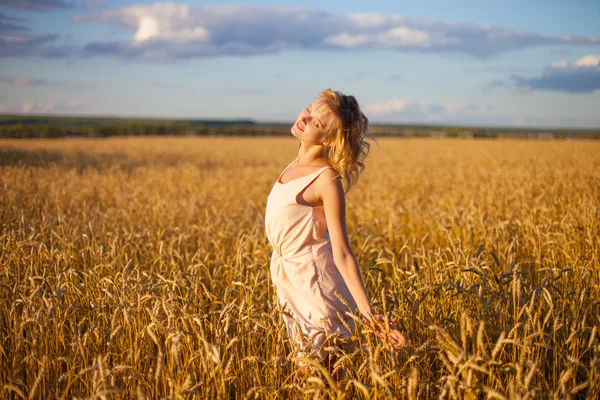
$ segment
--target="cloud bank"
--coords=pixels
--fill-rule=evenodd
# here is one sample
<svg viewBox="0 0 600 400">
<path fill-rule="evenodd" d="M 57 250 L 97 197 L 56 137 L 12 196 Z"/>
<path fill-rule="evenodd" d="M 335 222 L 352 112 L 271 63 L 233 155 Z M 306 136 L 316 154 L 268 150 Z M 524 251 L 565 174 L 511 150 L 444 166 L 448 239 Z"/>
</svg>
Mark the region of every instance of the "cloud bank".
<svg viewBox="0 0 600 400">
<path fill-rule="evenodd" d="M 25 114 L 34 113 L 41 114 L 64 113 L 78 113 L 86 110 L 86 103 L 77 101 L 26 101 L 26 102 L 15 104 L 0 104 L 0 113 L 27 113 Z"/>
<path fill-rule="evenodd" d="M 71 49 L 63 46 L 58 46 L 54 44 L 58 38 L 58 35 L 48 34 L 32 34 L 29 28 L 23 23 L 27 21 L 22 18 L 17 18 L 8 16 L 0 12 L 0 57 L 13 57 L 32 56 L 55 57 L 66 57 L 71 53 Z"/>
<path fill-rule="evenodd" d="M 570 93 L 589 93 L 600 89 L 600 54 L 589 54 L 577 60 L 569 66 L 568 60 L 562 60 L 554 63 L 549 67 L 544 70 L 542 76 L 538 77 L 526 77 L 518 75 L 514 75 L 510 77 L 513 83 L 521 90 L 526 92 L 531 91 L 543 90 Z"/>
<path fill-rule="evenodd" d="M 58 0 L 0 0 L 0 8 L 11 8 L 23 10 L 38 11 L 43 11 L 53 9 L 65 9 L 70 8 L 73 6 L 70 2 Z"/>
<path fill-rule="evenodd" d="M 444 22 L 398 15 L 368 14 L 353 14 L 345 15 L 291 7 L 265 7 L 246 5 L 203 5 L 193 6 L 177 3 L 158 3 L 150 5 L 139 5 L 98 11 L 76 17 L 75 21 L 83 23 L 95 23 L 112 25 L 131 32 L 131 39 L 127 41 L 95 41 L 87 44 L 82 51 L 85 56 L 111 56 L 124 59 L 170 60 L 229 55 L 242 56 L 269 54 L 291 49 L 355 50 L 362 49 L 382 49 L 431 53 L 455 53 L 480 58 L 487 58 L 507 51 L 543 45 L 575 45 L 600 44 L 600 37 L 583 37 L 568 35 L 560 37 L 546 36 L 531 32 L 519 31 L 486 24 Z"/>
<path fill-rule="evenodd" d="M 488 58 L 507 51 L 546 45 L 600 45 L 600 37 L 562 36 L 549 36 L 486 24 L 446 22 L 395 14 L 389 15 L 368 13 L 350 14 L 331 13 L 296 7 L 270 7 L 247 5 L 196 5 L 170 3 L 141 4 L 111 9 L 97 9 L 73 19 L 79 23 L 108 25 L 131 35 L 128 40 L 93 40 L 77 48 L 60 45 L 60 36 L 53 34 L 33 34 L 22 19 L 8 16 L 0 12 L 0 57 L 40 56 L 45 57 L 89 57 L 102 56 L 128 60 L 167 61 L 224 56 L 253 56 L 278 53 L 287 50 L 334 50 L 338 51 L 380 49 L 403 52 L 458 54 L 478 58 Z M 0 0 L 0 7 L 34 11 L 45 11 L 72 8 L 73 2 L 60 0 Z M 95 0 L 87 5 L 104 4 Z"/>
<path fill-rule="evenodd" d="M 364 106 L 365 113 L 370 119 L 380 121 L 408 122 L 423 121 L 440 121 L 481 114 L 491 111 L 491 107 L 487 106 L 480 106 L 475 104 L 451 103 L 444 104 L 419 100 L 409 100 L 393 98 L 384 102 L 368 104 Z"/>
</svg>

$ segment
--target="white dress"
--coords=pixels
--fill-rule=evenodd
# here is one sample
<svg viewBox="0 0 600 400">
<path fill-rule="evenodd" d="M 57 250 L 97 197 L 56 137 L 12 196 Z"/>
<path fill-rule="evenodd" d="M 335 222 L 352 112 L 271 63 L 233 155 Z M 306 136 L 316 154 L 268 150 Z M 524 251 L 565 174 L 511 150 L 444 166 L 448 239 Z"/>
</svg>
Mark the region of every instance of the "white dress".
<svg viewBox="0 0 600 400">
<path fill-rule="evenodd" d="M 270 267 L 272 281 L 276 288 L 290 342 L 300 358 L 312 352 L 323 360 L 327 355 L 325 340 L 328 335 L 334 334 L 340 338 L 350 338 L 354 331 L 354 320 L 346 313 L 355 313 L 356 305 L 347 287 L 334 262 L 323 206 L 317 207 L 302 205 L 297 202 L 298 195 L 314 181 L 322 172 L 331 167 L 326 166 L 308 175 L 283 184 L 277 179 L 269 195 L 266 208 L 265 223 L 267 237 L 273 249 Z"/>
</svg>

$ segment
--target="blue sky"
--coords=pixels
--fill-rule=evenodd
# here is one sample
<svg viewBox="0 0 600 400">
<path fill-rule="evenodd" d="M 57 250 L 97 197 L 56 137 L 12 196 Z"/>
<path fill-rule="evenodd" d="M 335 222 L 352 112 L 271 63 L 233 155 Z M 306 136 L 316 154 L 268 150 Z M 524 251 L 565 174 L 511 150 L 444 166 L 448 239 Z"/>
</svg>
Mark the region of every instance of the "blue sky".
<svg viewBox="0 0 600 400">
<path fill-rule="evenodd" d="M 515 1 L 489 2 L 469 0 L 377 1 L 268 1 L 172 2 L 89 0 L 0 0 L 0 113 L 65 114 L 203 118 L 250 118 L 259 121 L 289 122 L 325 87 L 355 95 L 372 122 L 480 125 L 600 128 L 600 1 Z"/>
</svg>

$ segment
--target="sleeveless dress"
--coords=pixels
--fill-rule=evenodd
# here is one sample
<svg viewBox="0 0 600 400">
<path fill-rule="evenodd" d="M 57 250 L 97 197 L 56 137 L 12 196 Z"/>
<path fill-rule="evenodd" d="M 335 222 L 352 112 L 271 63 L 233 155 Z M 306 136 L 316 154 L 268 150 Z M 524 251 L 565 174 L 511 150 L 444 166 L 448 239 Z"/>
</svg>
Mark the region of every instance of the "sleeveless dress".
<svg viewBox="0 0 600 400">
<path fill-rule="evenodd" d="M 284 184 L 279 181 L 292 162 L 277 179 L 268 197 L 265 218 L 266 235 L 273 249 L 270 267 L 271 278 L 276 290 L 282 310 L 288 336 L 291 345 L 300 358 L 312 353 L 323 360 L 327 357 L 328 335 L 334 335 L 341 339 L 352 337 L 354 330 L 354 320 L 346 313 L 354 313 L 356 305 L 347 287 L 334 262 L 323 206 L 315 207 L 299 204 L 297 198 L 322 172 L 331 167 L 327 166 L 303 177 L 295 179 Z"/>
</svg>

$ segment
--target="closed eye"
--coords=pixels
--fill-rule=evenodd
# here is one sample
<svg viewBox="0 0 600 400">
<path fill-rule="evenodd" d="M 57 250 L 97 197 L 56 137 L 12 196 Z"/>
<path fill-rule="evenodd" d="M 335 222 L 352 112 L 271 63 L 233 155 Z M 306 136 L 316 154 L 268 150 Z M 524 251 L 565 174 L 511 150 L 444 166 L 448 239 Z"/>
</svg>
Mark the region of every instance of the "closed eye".
<svg viewBox="0 0 600 400">
<path fill-rule="evenodd" d="M 319 124 L 317 120 L 318 119 L 313 118 L 313 122 L 312 120 L 314 126 L 318 128 L 319 128 Z M 310 106 L 305 109 L 309 114 L 311 111 L 311 106 Z"/>
</svg>

